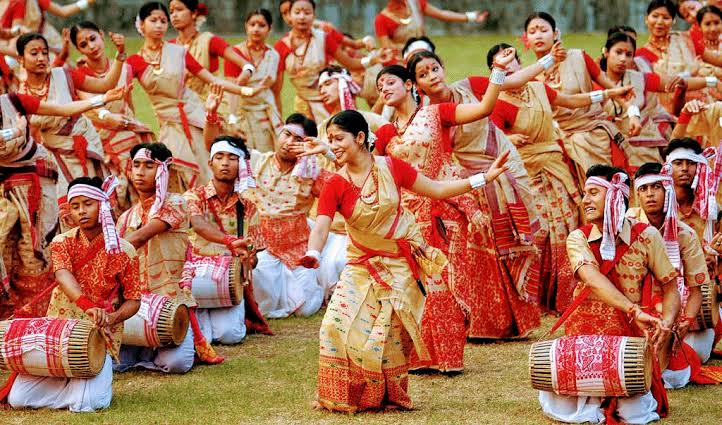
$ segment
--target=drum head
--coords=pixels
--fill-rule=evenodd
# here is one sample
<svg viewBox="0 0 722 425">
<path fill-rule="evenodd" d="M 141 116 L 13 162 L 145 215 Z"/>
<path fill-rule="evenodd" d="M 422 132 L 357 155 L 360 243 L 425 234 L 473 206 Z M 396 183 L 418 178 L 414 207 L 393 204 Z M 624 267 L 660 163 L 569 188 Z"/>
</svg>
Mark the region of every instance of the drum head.
<svg viewBox="0 0 722 425">
<path fill-rule="evenodd" d="M 88 348 L 88 359 L 89 369 L 94 377 L 96 375 L 102 370 L 105 360 L 106 352 L 106 346 L 104 338 L 103 338 L 99 329 L 94 328 L 89 331 L 87 346 Z"/>
<path fill-rule="evenodd" d="M 172 334 L 173 344 L 177 346 L 181 344 L 185 338 L 187 334 L 189 326 L 189 311 L 187 306 L 182 304 L 178 304 L 175 313 L 173 316 L 173 323 Z"/>
</svg>

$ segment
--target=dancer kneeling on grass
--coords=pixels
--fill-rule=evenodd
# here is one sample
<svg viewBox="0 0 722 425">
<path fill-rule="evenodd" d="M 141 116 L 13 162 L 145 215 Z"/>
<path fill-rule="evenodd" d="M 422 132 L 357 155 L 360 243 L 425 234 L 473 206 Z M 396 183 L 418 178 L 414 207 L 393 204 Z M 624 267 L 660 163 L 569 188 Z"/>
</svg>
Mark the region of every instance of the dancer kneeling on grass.
<svg viewBox="0 0 722 425">
<path fill-rule="evenodd" d="M 119 238 L 115 230 L 110 208 L 109 197 L 118 185 L 115 177 L 110 176 L 104 184 L 99 178 L 80 177 L 70 182 L 67 198 L 69 203 L 71 217 L 79 226 L 55 237 L 50 245 L 52 262 L 57 285 L 53 290 L 47 316 L 54 318 L 90 320 L 101 328 L 111 346 L 103 367 L 99 374 L 89 379 L 19 375 L 13 374 L 4 389 L 0 389 L 0 399 L 7 394 L 7 401 L 14 408 L 38 408 L 69 409 L 75 412 L 90 412 L 109 407 L 112 396 L 112 377 L 111 356 L 117 356 L 123 329 L 123 322 L 135 314 L 139 309 L 141 294 L 146 288 L 139 278 L 137 255 L 131 244 Z M 46 337 L 61 338 L 60 334 Z"/>
<path fill-rule="evenodd" d="M 315 146 L 312 151 L 330 150 L 337 159 L 340 170 L 331 176 L 321 192 L 317 221 L 309 239 L 308 250 L 300 261 L 304 267 L 318 268 L 320 255 L 328 235 L 332 219 L 337 211 L 344 216 L 350 243 L 347 250 L 348 264 L 342 273 L 321 325 L 318 383 L 318 406 L 334 411 L 350 412 L 391 408 L 409 409 L 413 407 L 408 392 L 408 372 L 411 352 L 414 347 L 420 358 L 429 359 L 421 334 L 421 318 L 424 308 L 425 286 L 424 281 L 427 276 L 438 275 L 448 263 L 443 253 L 425 242 L 412 214 L 401 205 L 401 188 L 436 199 L 443 199 L 463 194 L 494 180 L 504 171 L 508 154 L 504 154 L 493 163 L 486 174 L 477 174 L 468 179 L 441 181 L 430 180 L 405 162 L 391 157 L 375 157 L 369 152 L 368 125 L 359 111 L 346 110 L 333 117 L 326 128 L 331 146 Z"/>
</svg>

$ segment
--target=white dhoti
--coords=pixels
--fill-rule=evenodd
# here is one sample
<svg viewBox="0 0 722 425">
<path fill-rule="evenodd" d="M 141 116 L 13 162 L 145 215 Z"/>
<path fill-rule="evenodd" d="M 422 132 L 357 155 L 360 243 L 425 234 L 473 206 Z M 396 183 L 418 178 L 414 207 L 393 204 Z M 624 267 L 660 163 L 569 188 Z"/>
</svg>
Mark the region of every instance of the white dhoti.
<svg viewBox="0 0 722 425">
<path fill-rule="evenodd" d="M 118 372 L 123 372 L 138 367 L 167 373 L 180 374 L 187 373 L 193 367 L 195 355 L 195 349 L 192 330 L 189 326 L 185 339 L 177 347 L 171 347 L 154 349 L 154 348 L 125 345 L 122 346 L 119 354 L 119 362 L 113 365 L 113 369 Z"/>
<path fill-rule="evenodd" d="M 317 276 L 318 282 L 324 293 L 324 300 L 329 300 L 339 279 L 340 275 L 347 263 L 346 253 L 347 249 L 348 239 L 347 235 L 337 233 L 329 232 L 325 246 L 321 254 L 320 265 L 318 269 Z"/>
<path fill-rule="evenodd" d="M 231 307 L 223 308 L 203 309 L 197 308 L 197 316 L 201 330 L 207 340 L 211 342 L 229 345 L 237 344 L 243 341 L 246 335 L 245 316 L 245 307 L 243 301 L 239 305 Z"/>
<path fill-rule="evenodd" d="M 90 379 L 45 377 L 22 375 L 17 376 L 8 396 L 8 403 L 14 408 L 33 408 L 68 409 L 73 412 L 92 412 L 110 407 L 112 397 L 112 382 L 113 378 L 112 361 L 109 355 L 106 355 L 105 363 L 99 374 Z"/>
<path fill-rule="evenodd" d="M 543 413 L 554 420 L 567 423 L 602 423 L 605 418 L 601 404 L 603 399 L 599 397 L 569 396 L 564 396 L 545 391 L 539 391 L 539 399 Z M 641 396 L 618 398 L 617 413 L 623 422 L 630 424 L 646 424 L 660 419 L 656 412 L 657 403 L 652 394 L 649 392 Z"/>
<path fill-rule="evenodd" d="M 303 317 L 311 316 L 319 310 L 323 301 L 323 292 L 317 281 L 317 270 L 300 267 L 289 269 L 282 261 L 266 251 L 258 252 L 258 263 L 253 272 L 254 295 L 262 314 L 267 318 L 284 318 L 294 314 Z"/>
<path fill-rule="evenodd" d="M 713 346 L 715 333 L 714 329 L 705 329 L 707 330 L 691 331 L 684 337 L 684 342 L 692 348 L 703 364 L 709 360 Z M 662 372 L 662 376 L 664 383 L 666 389 L 679 389 L 684 387 L 690 383 L 692 370 L 691 366 L 687 366 L 677 370 L 666 369 Z"/>
</svg>

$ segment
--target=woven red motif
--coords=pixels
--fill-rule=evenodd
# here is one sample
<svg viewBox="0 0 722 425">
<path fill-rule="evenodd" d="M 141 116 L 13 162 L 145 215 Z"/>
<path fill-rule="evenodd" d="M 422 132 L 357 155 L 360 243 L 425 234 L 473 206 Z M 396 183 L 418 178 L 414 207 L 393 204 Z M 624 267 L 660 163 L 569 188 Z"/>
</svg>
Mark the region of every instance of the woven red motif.
<svg viewBox="0 0 722 425">
<path fill-rule="evenodd" d="M 553 350 L 552 367 L 556 369 L 556 393 L 564 395 L 575 395 L 585 394 L 584 390 L 592 387 L 603 388 L 606 395 L 624 395 L 626 390 L 622 380 L 620 360 L 624 346 L 625 338 L 602 335 L 584 335 L 580 336 L 562 337 L 556 340 L 551 349 Z"/>
<path fill-rule="evenodd" d="M 0 349 L 0 353 L 9 369 L 22 374 L 27 374 L 28 371 L 24 362 L 23 355 L 32 350 L 39 350 L 45 353 L 45 365 L 31 365 L 48 370 L 48 376 L 62 377 L 67 375 L 64 371 L 62 362 L 63 352 L 67 352 L 69 335 L 79 320 L 68 320 L 45 318 L 33 318 L 31 319 L 17 319 L 12 321 L 5 334 Z"/>
</svg>

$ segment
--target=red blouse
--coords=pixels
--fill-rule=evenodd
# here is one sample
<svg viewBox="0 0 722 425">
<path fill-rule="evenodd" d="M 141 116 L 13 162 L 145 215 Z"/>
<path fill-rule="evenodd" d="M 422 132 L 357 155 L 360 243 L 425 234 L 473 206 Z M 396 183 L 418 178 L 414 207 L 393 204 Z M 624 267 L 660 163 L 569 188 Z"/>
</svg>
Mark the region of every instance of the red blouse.
<svg viewBox="0 0 722 425">
<path fill-rule="evenodd" d="M 444 103 L 438 105 L 439 121 L 446 131 L 443 132 L 443 145 L 447 147 L 450 151 L 453 142 L 450 137 L 449 129 L 457 125 L 455 117 L 456 113 L 457 104 L 453 103 Z M 381 155 L 386 155 L 386 148 L 388 144 L 398 133 L 394 124 L 389 123 L 382 126 L 375 132 L 377 139 L 375 146 L 375 150 Z M 430 106 L 434 107 L 435 105 Z"/>
<path fill-rule="evenodd" d="M 140 54 L 134 54 L 127 58 L 127 62 L 131 67 L 133 78 L 139 78 L 145 71 L 149 64 L 144 60 Z M 186 69 L 193 74 L 196 75 L 202 71 L 205 68 L 197 62 L 190 53 L 186 51 L 185 60 Z"/>
<path fill-rule="evenodd" d="M 376 15 L 374 24 L 376 36 L 380 38 L 385 36 L 391 38 L 396 31 L 400 25 L 400 23 L 395 21 L 390 17 L 383 13 L 380 13 Z M 427 5 L 427 0 L 418 0 L 418 2 L 421 12 L 424 13 L 426 9 Z"/>
<path fill-rule="evenodd" d="M 208 70 L 214 74 L 219 68 L 219 57 L 223 57 L 225 50 L 229 45 L 224 39 L 216 35 L 213 35 L 209 43 L 209 66 Z M 169 42 L 177 44 L 177 39 L 173 39 L 169 40 Z M 195 75 L 197 72 L 194 72 Z"/>
<path fill-rule="evenodd" d="M 519 107 L 503 100 L 497 100 L 490 118 L 494 123 L 498 127 L 505 131 L 509 130 L 514 126 L 519 109 Z M 558 92 L 545 84 L 545 91 L 550 104 L 554 105 Z"/>
<path fill-rule="evenodd" d="M 635 56 L 644 58 L 650 65 L 654 65 L 659 59 L 659 57 L 649 49 L 645 47 L 643 47 L 636 50 Z M 705 49 L 702 39 L 697 39 L 693 38 L 694 53 L 696 56 L 700 56 L 704 53 Z"/>
<path fill-rule="evenodd" d="M 274 49 L 279 53 L 280 59 L 278 73 L 281 74 L 285 69 L 285 64 L 287 56 L 293 53 L 291 47 L 286 44 L 284 40 L 290 33 L 275 42 Z M 340 42 L 334 34 L 332 32 L 328 33 L 324 33 L 325 37 L 325 53 L 328 62 L 333 57 L 340 46 Z"/>
<path fill-rule="evenodd" d="M 353 213 L 358 197 L 357 193 L 350 182 L 337 173 L 331 176 L 325 183 L 323 187 L 319 198 L 317 211 L 319 215 L 323 215 L 333 218 L 337 211 L 341 213 L 346 219 L 350 218 Z M 397 186 L 409 189 L 412 187 L 416 180 L 418 173 L 411 165 L 404 161 L 390 157 L 386 159 L 390 162 L 392 175 Z"/>
</svg>

